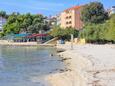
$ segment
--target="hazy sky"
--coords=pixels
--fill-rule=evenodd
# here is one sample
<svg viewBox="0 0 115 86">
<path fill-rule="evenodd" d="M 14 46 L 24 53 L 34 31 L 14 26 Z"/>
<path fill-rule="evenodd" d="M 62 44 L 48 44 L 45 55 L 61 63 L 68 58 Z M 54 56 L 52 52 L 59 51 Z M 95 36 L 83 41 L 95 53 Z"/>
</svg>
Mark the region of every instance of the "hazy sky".
<svg viewBox="0 0 115 86">
<path fill-rule="evenodd" d="M 92 1 L 101 1 L 104 5 L 105 8 L 109 8 L 114 5 L 115 5 L 115 0 L 0 0 L 0 10 L 3 10 L 9 13 L 14 12 L 26 13 L 29 12 L 36 14 L 38 13 L 46 15 L 53 15 L 57 14 L 65 9 L 74 5 L 79 5 L 77 4 L 82 5 L 88 3 Z"/>
</svg>

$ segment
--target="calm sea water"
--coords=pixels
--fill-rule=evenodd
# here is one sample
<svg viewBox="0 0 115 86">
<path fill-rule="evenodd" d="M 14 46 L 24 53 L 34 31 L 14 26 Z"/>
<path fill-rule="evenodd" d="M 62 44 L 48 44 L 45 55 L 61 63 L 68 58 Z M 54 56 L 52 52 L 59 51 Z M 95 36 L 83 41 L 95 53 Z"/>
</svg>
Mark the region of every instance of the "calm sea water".
<svg viewBox="0 0 115 86">
<path fill-rule="evenodd" d="M 64 64 L 58 60 L 60 60 L 57 55 L 56 57 L 56 52 L 54 48 L 44 47 L 27 47 L 11 46 L 0 46 L 0 86 L 50 86 L 44 79 L 46 76 L 52 73 L 58 72 L 59 69 L 63 69 L 64 68 Z M 54 56 L 50 56 L 51 53 L 54 53 Z"/>
</svg>

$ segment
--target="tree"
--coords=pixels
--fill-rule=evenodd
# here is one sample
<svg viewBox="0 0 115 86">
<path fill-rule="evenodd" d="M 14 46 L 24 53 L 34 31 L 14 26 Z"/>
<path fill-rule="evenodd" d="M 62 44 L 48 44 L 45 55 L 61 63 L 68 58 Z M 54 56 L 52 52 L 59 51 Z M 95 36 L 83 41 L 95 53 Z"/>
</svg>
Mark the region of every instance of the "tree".
<svg viewBox="0 0 115 86">
<path fill-rule="evenodd" d="M 28 14 L 23 15 L 23 20 L 21 26 L 21 31 L 24 32 L 29 32 L 28 29 L 28 27 L 32 25 L 32 20 L 33 22 L 32 17 L 33 16 L 29 13 L 26 13 Z"/>
<path fill-rule="evenodd" d="M 45 20 L 44 16 L 40 15 L 33 15 L 29 13 L 25 14 L 15 13 L 16 12 L 12 13 L 11 16 L 10 14 L 6 24 L 4 26 L 4 33 L 6 34 L 15 33 L 13 34 L 24 32 L 33 34 L 31 33 L 39 33 L 40 30 L 45 30 L 45 31 L 49 29 L 49 27 L 47 23 L 43 21 Z"/>
<path fill-rule="evenodd" d="M 78 36 L 78 31 L 76 29 L 72 28 L 61 28 L 60 26 L 56 26 L 54 27 L 53 27 L 52 31 L 50 33 L 51 36 L 61 38 L 65 40 L 70 40 L 71 36 L 69 35 L 73 34 L 75 38 L 76 37 Z"/>
<path fill-rule="evenodd" d="M 55 37 L 59 37 L 60 38 L 64 36 L 65 34 L 64 28 L 63 30 L 60 26 L 54 26 L 52 29 L 52 31 L 50 33 L 51 36 Z"/>
<path fill-rule="evenodd" d="M 17 19 L 17 16 L 20 14 L 16 13 L 12 13 L 8 18 L 7 23 L 3 26 L 3 30 L 4 34 L 17 33 L 19 33 L 20 29 L 19 28 L 20 25 Z"/>
<path fill-rule="evenodd" d="M 0 11 L 0 16 L 4 18 L 8 18 L 8 16 L 5 11 Z"/>
<path fill-rule="evenodd" d="M 111 16 L 109 20 L 106 21 L 106 23 L 100 24 L 89 24 L 85 25 L 83 31 L 80 32 L 80 36 L 81 38 L 85 38 L 88 42 L 92 42 L 105 43 L 110 42 L 115 43 L 115 14 Z"/>
<path fill-rule="evenodd" d="M 103 5 L 99 2 L 91 2 L 91 3 L 84 6 L 81 13 L 82 15 L 82 19 L 85 24 L 84 23 L 84 27 L 83 31 L 80 32 L 80 36 L 81 38 L 85 38 L 88 42 L 99 43 L 104 43 L 108 41 L 113 41 L 115 38 L 114 39 L 115 35 L 114 36 L 115 32 L 115 28 L 114 30 L 115 25 L 114 27 L 115 21 L 114 23 L 115 18 L 113 17 L 112 16 L 109 20 L 108 15 L 105 11 Z"/>
<path fill-rule="evenodd" d="M 102 4 L 99 2 L 91 2 L 91 3 L 84 6 L 81 13 L 81 19 L 82 19 L 84 23 L 96 23 L 94 24 L 102 23 L 106 20 L 108 19 L 108 15 L 106 11 L 104 9 L 103 4 Z"/>
<path fill-rule="evenodd" d="M 32 23 L 33 29 L 33 31 L 36 31 L 33 33 L 39 33 L 40 30 L 43 30 L 44 24 L 44 17 L 41 15 L 35 15 L 33 16 L 34 18 Z"/>
</svg>

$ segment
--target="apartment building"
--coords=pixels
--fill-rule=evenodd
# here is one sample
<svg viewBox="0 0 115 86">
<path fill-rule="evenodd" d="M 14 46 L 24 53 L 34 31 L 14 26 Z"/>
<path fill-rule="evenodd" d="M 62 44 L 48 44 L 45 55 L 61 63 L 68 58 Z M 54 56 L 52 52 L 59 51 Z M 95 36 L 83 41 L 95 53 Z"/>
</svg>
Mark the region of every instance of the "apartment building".
<svg viewBox="0 0 115 86">
<path fill-rule="evenodd" d="M 3 29 L 3 26 L 6 22 L 7 21 L 6 18 L 0 17 L 0 31 L 4 30 Z"/>
<path fill-rule="evenodd" d="M 60 23 L 62 28 L 74 28 L 78 30 L 82 29 L 83 25 L 83 22 L 81 20 L 81 12 L 82 6 L 76 6 L 69 8 L 63 11 L 60 15 Z"/>
</svg>

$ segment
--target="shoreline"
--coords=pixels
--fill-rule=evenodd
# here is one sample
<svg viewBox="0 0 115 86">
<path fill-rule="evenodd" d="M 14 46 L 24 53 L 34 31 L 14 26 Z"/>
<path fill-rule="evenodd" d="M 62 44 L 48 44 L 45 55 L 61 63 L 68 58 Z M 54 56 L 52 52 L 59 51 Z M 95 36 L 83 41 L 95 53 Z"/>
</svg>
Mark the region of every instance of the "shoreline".
<svg viewBox="0 0 115 86">
<path fill-rule="evenodd" d="M 66 66 L 66 70 L 65 70 L 62 72 L 54 74 L 48 76 L 47 79 L 52 86 L 62 86 L 60 85 L 67 86 L 87 86 L 87 84 L 88 78 L 85 77 L 89 77 L 86 75 L 88 75 L 86 71 L 83 71 L 85 67 L 86 68 L 91 67 L 91 63 L 88 59 L 82 58 L 82 57 L 81 55 L 76 53 L 77 54 L 73 54 L 73 51 L 71 50 L 65 49 L 67 50 L 58 54 L 62 59 Z M 79 58 L 75 59 L 77 58 L 73 58 L 77 56 Z M 56 47 L 59 48 L 60 50 L 60 47 Z"/>
<path fill-rule="evenodd" d="M 113 45 L 93 45 L 90 44 L 86 45 L 76 45 L 74 49 L 72 50 L 71 51 L 70 46 L 62 45 L 57 46 L 57 48 L 60 48 L 65 49 L 67 50 L 58 54 L 63 60 L 63 61 L 68 69 L 60 73 L 52 74 L 46 77 L 46 80 L 53 86 L 62 86 L 60 85 L 67 86 L 114 86 L 115 84 L 115 58 L 114 60 L 115 55 L 114 50 L 115 50 L 115 46 Z"/>
<path fill-rule="evenodd" d="M 56 45 L 53 44 L 39 44 L 36 42 L 12 42 L 5 40 L 0 40 L 0 45 L 9 46 L 51 46 L 52 47 Z"/>
<path fill-rule="evenodd" d="M 52 44 L 37 44 L 37 42 L 21 43 L 6 42 L 0 41 L 0 45 L 11 46 L 50 46 L 56 48 L 57 48 L 58 54 L 59 55 L 61 59 L 60 61 L 64 62 L 65 66 L 65 70 L 60 70 L 58 73 L 50 74 L 44 78 L 52 86 L 61 86 L 59 85 L 68 86 L 114 86 L 115 84 L 115 49 L 115 45 L 107 45 L 109 44 L 101 45 L 95 45 L 91 44 L 81 45 L 74 45 L 73 50 L 71 50 L 71 46 L 67 44 L 60 44 L 56 46 Z"/>
</svg>

